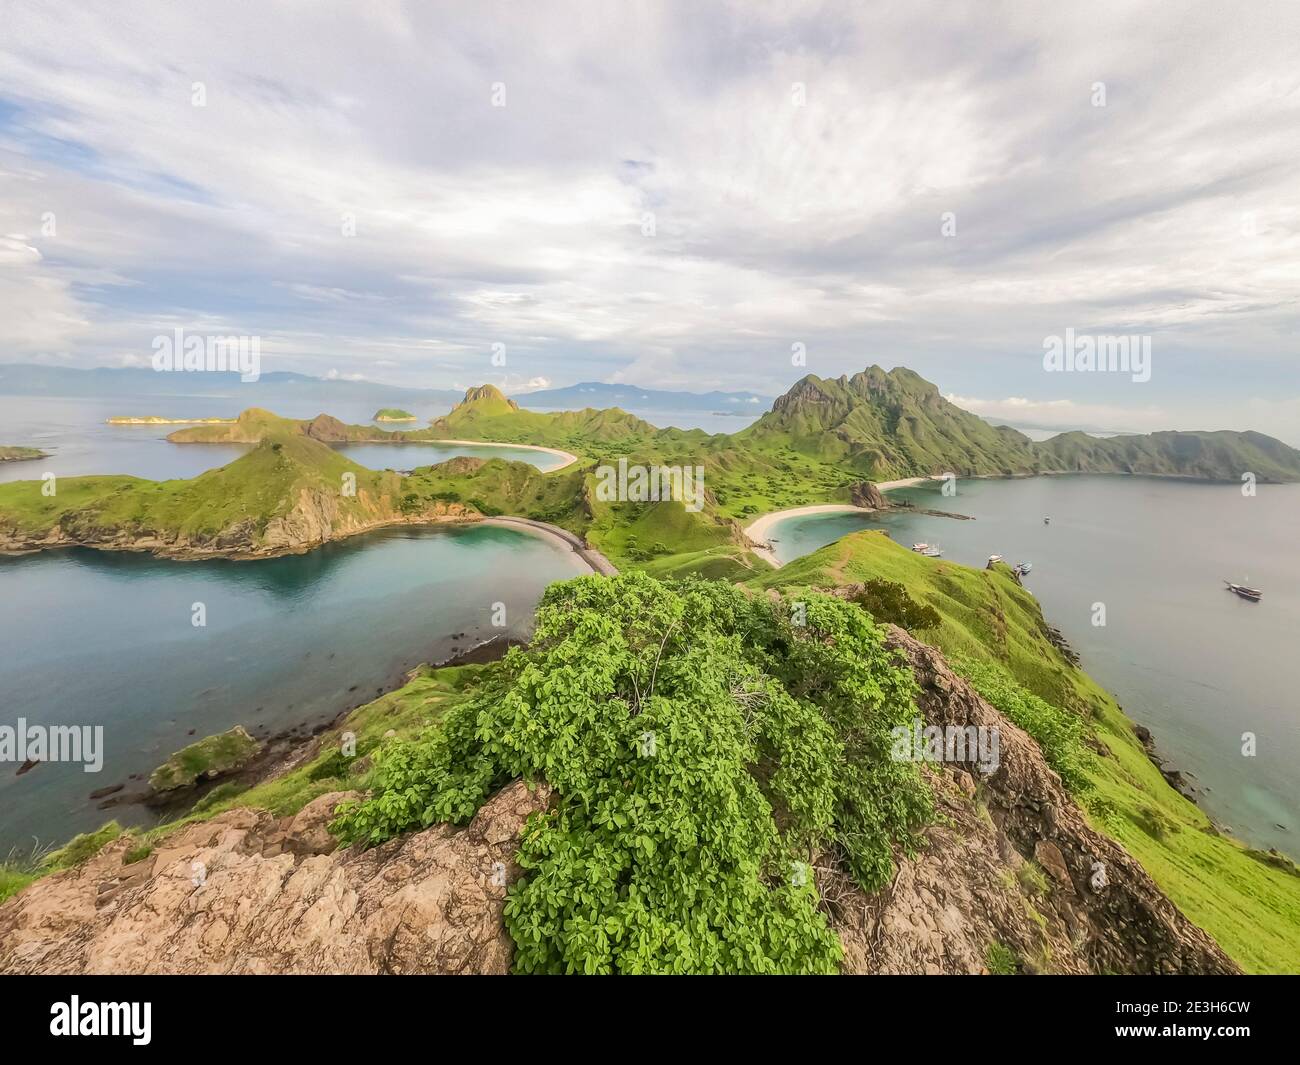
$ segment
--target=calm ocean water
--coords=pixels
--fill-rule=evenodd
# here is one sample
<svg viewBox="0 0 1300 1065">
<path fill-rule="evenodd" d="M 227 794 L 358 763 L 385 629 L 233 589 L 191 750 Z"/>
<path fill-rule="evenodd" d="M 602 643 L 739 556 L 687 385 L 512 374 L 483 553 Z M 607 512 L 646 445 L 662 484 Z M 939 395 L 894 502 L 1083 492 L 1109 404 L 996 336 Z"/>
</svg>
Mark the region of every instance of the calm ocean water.
<svg viewBox="0 0 1300 1065">
<path fill-rule="evenodd" d="M 163 439 L 182 425 L 106 425 L 107 418 L 117 416 L 204 417 L 234 417 L 247 405 L 216 397 L 157 397 L 98 399 L 0 396 L 0 444 L 38 447 L 50 453 L 46 460 L 0 463 L 0 482 L 40 478 L 47 471 L 63 477 L 87 474 L 128 474 L 155 480 L 187 478 L 235 460 L 247 450 L 246 445 L 172 444 Z M 529 462 L 545 471 L 564 461 L 556 456 L 525 449 L 428 444 L 396 445 L 364 444 L 339 449 L 359 463 L 372 468 L 410 469 L 464 455 Z M 309 418 L 322 412 L 317 398 L 278 402 L 274 412 L 286 417 Z M 327 412 L 350 424 L 369 424 L 375 408 L 343 405 Z M 429 417 L 446 412 L 438 409 L 431 414 L 420 412 L 419 422 L 384 425 L 386 429 L 424 427 Z"/>
<path fill-rule="evenodd" d="M 499 635 L 525 636 L 544 586 L 588 571 L 570 550 L 547 539 L 499 526 L 383 530 L 295 556 L 255 561 L 174 561 L 77 549 L 0 560 L 0 648 L 0 723 L 103 725 L 105 750 L 103 771 L 88 774 L 78 765 L 44 763 L 18 778 L 13 765 L 0 766 L 0 856 L 37 838 L 55 844 L 115 817 L 123 823 L 146 823 L 150 814 L 138 805 L 98 812 L 88 793 L 149 772 L 187 742 L 242 724 L 257 735 L 331 719 L 343 709 L 367 701 L 416 663 L 442 660 Z M 191 625 L 191 608 L 197 601 L 206 607 L 206 627 Z M 495 603 L 505 603 L 507 627 L 493 627 Z"/>
<path fill-rule="evenodd" d="M 965 480 L 951 499 L 930 486 L 893 493 L 922 507 L 968 514 L 974 522 L 908 514 L 811 516 L 789 519 L 772 529 L 779 556 L 786 561 L 862 528 L 884 528 L 904 547 L 919 541 L 939 544 L 946 559 L 982 568 L 992 553 L 1034 564 L 1026 584 L 1083 659 L 1084 669 L 1114 694 L 1131 718 L 1153 730 L 1160 751 L 1207 790 L 1202 806 L 1246 841 L 1300 855 L 1300 698 L 1293 657 L 1300 632 L 1300 485 L 1260 486 L 1256 498 L 1243 497 L 1239 487 L 1124 476 L 1059 476 L 1011 480 Z M 1225 591 L 1221 577 L 1264 589 L 1263 602 L 1250 604 Z M 1257 756 L 1242 756 L 1242 733 L 1257 734 Z M 1106 626 L 1093 625 L 1095 603 L 1105 603 Z"/>
</svg>

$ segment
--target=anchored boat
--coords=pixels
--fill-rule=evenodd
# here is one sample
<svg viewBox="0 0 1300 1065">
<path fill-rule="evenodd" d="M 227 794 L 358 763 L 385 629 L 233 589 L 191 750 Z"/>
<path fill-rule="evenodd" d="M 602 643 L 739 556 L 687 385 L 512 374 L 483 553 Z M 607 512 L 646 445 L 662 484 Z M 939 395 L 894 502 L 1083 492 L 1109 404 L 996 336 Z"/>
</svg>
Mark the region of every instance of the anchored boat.
<svg viewBox="0 0 1300 1065">
<path fill-rule="evenodd" d="M 999 563 L 1004 561 L 1002 554 L 991 554 L 988 559 L 989 564 Z"/>
<path fill-rule="evenodd" d="M 1257 603 L 1262 597 L 1262 591 L 1260 590 L 1236 584 L 1225 579 L 1224 582 L 1227 588 L 1240 597 Z"/>
<path fill-rule="evenodd" d="M 942 553 L 938 546 L 922 542 L 912 544 L 912 550 L 927 557 L 940 557 Z"/>
</svg>

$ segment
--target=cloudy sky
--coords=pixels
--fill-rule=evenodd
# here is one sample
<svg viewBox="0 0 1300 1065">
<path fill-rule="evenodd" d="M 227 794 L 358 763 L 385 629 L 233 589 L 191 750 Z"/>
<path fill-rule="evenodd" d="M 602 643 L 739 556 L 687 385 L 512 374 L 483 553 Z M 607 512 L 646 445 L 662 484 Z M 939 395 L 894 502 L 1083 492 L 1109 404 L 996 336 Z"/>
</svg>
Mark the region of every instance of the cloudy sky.
<svg viewBox="0 0 1300 1065">
<path fill-rule="evenodd" d="M 264 367 L 448 388 L 490 380 L 514 389 L 595 379 L 663 388 L 782 390 L 805 371 L 833 377 L 874 363 L 911 366 L 971 410 L 1017 424 L 1106 428 L 1258 428 L 1300 443 L 1300 4 L 994 4 L 850 3 L 383 3 L 0 3 L 0 362 L 146 366 L 154 336 L 174 328 L 261 336 Z M 1067 330 L 1151 337 L 1151 381 L 1120 374 L 1044 372 L 1044 339 Z M 807 367 L 791 365 L 794 344 L 806 350 Z M 493 345 L 504 345 L 506 367 L 492 366 Z"/>
</svg>

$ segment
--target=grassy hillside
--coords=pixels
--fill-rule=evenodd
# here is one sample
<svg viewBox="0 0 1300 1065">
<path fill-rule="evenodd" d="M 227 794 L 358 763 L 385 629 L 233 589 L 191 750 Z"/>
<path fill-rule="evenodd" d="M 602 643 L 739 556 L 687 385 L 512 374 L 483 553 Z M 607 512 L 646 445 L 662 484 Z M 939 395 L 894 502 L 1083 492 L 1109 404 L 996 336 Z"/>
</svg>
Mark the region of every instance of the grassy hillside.
<svg viewBox="0 0 1300 1065">
<path fill-rule="evenodd" d="M 1290 482 L 1300 477 L 1300 453 L 1275 439 L 1256 432 L 1188 432 L 1170 431 L 1141 435 L 1127 435 L 1101 439 L 1077 432 L 1062 434 L 1033 446 L 1041 469 L 1075 472 L 1113 472 L 1188 477 L 1197 479 L 1239 481 L 1243 473 L 1253 473 L 1260 482 Z"/>
<path fill-rule="evenodd" d="M 1029 438 L 1005 427 L 998 428 L 944 400 L 936 387 L 908 369 L 887 371 L 875 366 L 853 376 L 825 380 L 809 374 L 776 401 L 771 411 L 737 435 L 737 442 L 760 444 L 787 442 L 798 453 L 845 467 L 863 477 L 881 480 L 943 472 L 990 475 L 1020 473 L 1032 467 L 1033 460 Z"/>
<path fill-rule="evenodd" d="M 903 584 L 914 599 L 936 610 L 941 624 L 914 634 L 956 659 L 997 662 L 1030 692 L 1083 718 L 1100 753 L 1086 767 L 1092 786 L 1081 799 L 1096 827 L 1123 843 L 1185 914 L 1215 937 L 1222 948 L 1250 972 L 1300 972 L 1300 877 L 1262 860 L 1233 839 L 1218 835 L 1202 811 L 1171 788 L 1148 758 L 1130 723 L 1113 699 L 1084 672 L 1070 664 L 1053 645 L 1036 600 L 1016 583 L 1004 565 L 988 572 L 921 556 L 897 545 L 882 532 L 870 531 L 851 535 L 787 565 L 750 580 L 751 588 L 784 590 L 838 588 L 880 577 Z"/>
<path fill-rule="evenodd" d="M 71 538 L 102 539 L 114 533 L 130 538 L 161 536 L 216 547 L 225 538 L 254 540 L 274 519 L 286 517 L 308 493 L 332 499 L 341 513 L 362 517 L 394 508 L 399 482 L 396 474 L 375 472 L 356 465 L 324 445 L 296 435 L 268 438 L 242 458 L 192 479 L 155 482 L 132 477 L 102 476 L 59 478 L 54 497 L 41 494 L 42 482 L 16 482 L 0 485 L 0 531 L 12 536 L 40 537 L 58 525 Z M 356 496 L 343 496 L 344 473 L 356 478 Z"/>
</svg>

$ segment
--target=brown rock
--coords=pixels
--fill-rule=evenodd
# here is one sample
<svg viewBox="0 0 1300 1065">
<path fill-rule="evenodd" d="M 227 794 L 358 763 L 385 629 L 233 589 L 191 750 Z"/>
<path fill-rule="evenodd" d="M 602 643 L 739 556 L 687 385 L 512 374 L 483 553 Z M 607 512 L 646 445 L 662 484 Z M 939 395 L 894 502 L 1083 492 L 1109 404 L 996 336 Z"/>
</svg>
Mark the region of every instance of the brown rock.
<svg viewBox="0 0 1300 1065">
<path fill-rule="evenodd" d="M 9 973 L 503 973 L 509 970 L 514 948 L 501 923 L 501 908 L 507 889 L 492 876 L 500 862 L 507 884 L 519 874 L 513 861 L 519 832 L 528 814 L 544 807 L 548 792 L 515 782 L 488 801 L 464 831 L 440 825 L 371 849 L 334 851 L 323 830 L 343 792 L 319 798 L 286 823 L 263 811 L 236 809 L 168 836 L 151 860 L 123 867 L 126 841 L 115 842 L 81 866 L 43 879 L 0 906 L 0 970 Z"/>
</svg>

